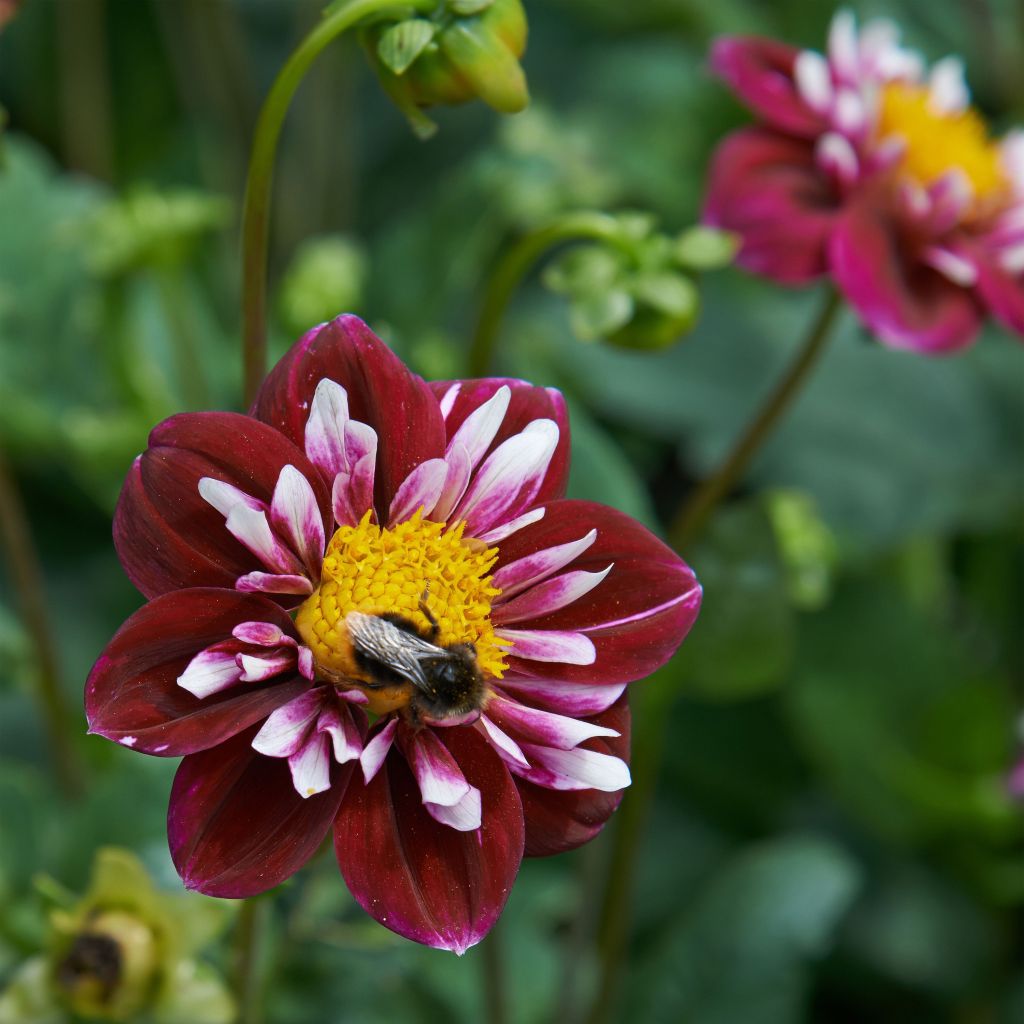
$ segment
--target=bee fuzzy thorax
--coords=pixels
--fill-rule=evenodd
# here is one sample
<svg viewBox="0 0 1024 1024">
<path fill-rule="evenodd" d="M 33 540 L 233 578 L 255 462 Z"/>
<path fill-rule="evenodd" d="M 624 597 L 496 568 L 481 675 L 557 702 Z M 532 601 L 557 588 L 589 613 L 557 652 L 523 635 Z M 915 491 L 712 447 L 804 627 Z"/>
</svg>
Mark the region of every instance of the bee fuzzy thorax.
<svg viewBox="0 0 1024 1024">
<path fill-rule="evenodd" d="M 297 629 L 312 653 L 321 677 L 366 684 L 370 701 L 369 710 L 379 714 L 401 707 L 410 700 L 409 685 L 401 686 L 400 672 L 382 679 L 366 655 L 366 641 L 352 635 L 374 618 L 405 621 L 405 647 L 417 639 L 439 651 L 470 644 L 477 672 L 484 678 L 500 678 L 505 670 L 505 643 L 496 636 L 490 620 L 491 604 L 501 591 L 491 585 L 490 571 L 498 551 L 462 540 L 462 523 L 450 525 L 423 520 L 420 514 L 390 528 L 375 525 L 368 512 L 358 525 L 338 528 L 326 550 L 319 588 L 301 605 L 296 618 Z"/>
</svg>

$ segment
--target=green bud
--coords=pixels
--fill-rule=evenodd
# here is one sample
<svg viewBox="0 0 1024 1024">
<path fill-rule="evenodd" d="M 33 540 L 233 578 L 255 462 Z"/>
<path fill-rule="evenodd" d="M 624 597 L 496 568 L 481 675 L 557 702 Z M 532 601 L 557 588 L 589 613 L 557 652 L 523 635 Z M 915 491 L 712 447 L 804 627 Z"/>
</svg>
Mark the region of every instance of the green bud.
<svg viewBox="0 0 1024 1024">
<path fill-rule="evenodd" d="M 721 269 L 731 264 L 738 250 L 740 241 L 739 237 L 734 233 L 704 226 L 697 225 L 683 232 L 676 240 L 674 250 L 675 259 L 682 267 L 697 271 Z"/>
<path fill-rule="evenodd" d="M 364 40 L 385 90 L 409 118 L 416 133 L 424 137 L 436 130 L 432 122 L 421 109 L 440 104 L 455 105 L 479 98 L 501 113 L 515 113 L 525 108 L 529 98 L 526 80 L 519 62 L 526 46 L 527 24 L 521 0 L 449 0 L 428 18 L 420 16 L 397 22 L 371 25 L 364 33 Z"/>
<path fill-rule="evenodd" d="M 69 1009 L 80 1016 L 118 1021 L 130 1020 L 151 1000 L 160 965 L 158 942 L 151 928 L 138 918 L 124 911 L 111 910 L 97 915 L 75 936 L 56 966 L 56 982 Z"/>
</svg>

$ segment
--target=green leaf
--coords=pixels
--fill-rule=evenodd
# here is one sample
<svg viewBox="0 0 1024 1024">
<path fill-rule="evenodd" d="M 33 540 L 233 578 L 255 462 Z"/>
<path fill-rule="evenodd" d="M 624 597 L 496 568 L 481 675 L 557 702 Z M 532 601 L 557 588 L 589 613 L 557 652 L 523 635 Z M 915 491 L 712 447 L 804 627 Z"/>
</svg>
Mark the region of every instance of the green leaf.
<svg viewBox="0 0 1024 1024">
<path fill-rule="evenodd" d="M 683 267 L 697 271 L 721 269 L 731 264 L 739 248 L 740 240 L 734 233 L 703 226 L 695 226 L 683 232 L 676 240 L 673 251 L 674 258 Z"/>
<path fill-rule="evenodd" d="M 431 43 L 436 33 L 437 26 L 427 19 L 411 18 L 390 26 L 382 32 L 377 45 L 377 52 L 384 65 L 396 75 L 402 75 Z"/>
<path fill-rule="evenodd" d="M 605 291 L 615 283 L 622 271 L 622 260 L 618 253 L 603 245 L 584 245 L 570 249 L 547 267 L 543 275 L 543 283 L 554 291 L 565 294 L 583 296 Z"/>
<path fill-rule="evenodd" d="M 791 837 L 752 847 L 722 867 L 704 887 L 694 906 L 656 943 L 653 958 L 639 971 L 631 1002 L 634 1018 L 650 1024 L 789 1024 L 802 1019 L 809 987 L 809 963 L 827 953 L 836 929 L 860 886 L 860 872 L 845 852 L 831 843 L 813 837 Z"/>
</svg>

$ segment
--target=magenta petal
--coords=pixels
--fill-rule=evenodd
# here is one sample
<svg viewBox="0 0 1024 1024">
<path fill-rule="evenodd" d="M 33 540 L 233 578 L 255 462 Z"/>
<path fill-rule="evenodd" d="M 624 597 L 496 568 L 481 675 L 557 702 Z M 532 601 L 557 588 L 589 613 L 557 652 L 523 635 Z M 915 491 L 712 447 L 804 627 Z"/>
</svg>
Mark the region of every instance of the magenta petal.
<svg viewBox="0 0 1024 1024">
<path fill-rule="evenodd" d="M 313 855 L 328 832 L 349 781 L 352 765 L 331 766 L 331 789 L 304 799 L 296 792 L 287 761 L 260 755 L 250 746 L 255 730 L 249 730 L 211 749 L 184 758 L 175 777 L 168 812 L 168 837 L 172 859 L 186 886 L 211 896 L 244 899 L 272 888 L 299 870 Z"/>
<path fill-rule="evenodd" d="M 831 182 L 815 164 L 813 143 L 791 138 L 767 129 L 746 128 L 729 135 L 715 150 L 709 174 L 703 219 L 709 224 L 738 233 L 743 241 L 737 262 L 748 270 L 784 284 L 803 284 L 819 276 L 827 270 L 826 245 L 836 216 L 838 200 Z"/>
<path fill-rule="evenodd" d="M 543 788 L 518 777 L 516 782 L 521 796 L 526 827 L 526 856 L 546 856 L 573 849 L 590 840 L 599 832 L 621 801 L 625 791 L 608 793 L 595 790 L 562 791 Z M 619 732 L 620 736 L 594 738 L 582 744 L 583 748 L 618 757 L 628 762 L 630 746 L 630 714 L 627 699 L 624 694 L 611 708 L 590 720 L 595 724 Z"/>
<path fill-rule="evenodd" d="M 456 727 L 445 731 L 445 744 L 471 785 L 479 789 L 482 797 L 482 826 L 464 833 L 435 820 L 423 805 L 420 790 L 405 760 L 394 752 L 368 786 L 354 785 L 348 790 L 335 824 L 335 848 L 343 876 L 356 899 L 370 915 L 391 930 L 423 944 L 460 953 L 480 941 L 498 919 L 521 863 L 524 840 L 522 809 L 515 785 L 500 758 L 472 728 Z"/>
<path fill-rule="evenodd" d="M 245 573 L 265 570 L 265 566 L 227 531 L 224 515 L 199 495 L 199 480 L 207 476 L 227 483 L 269 505 L 282 468 L 290 464 L 311 482 L 323 520 L 328 522 L 331 511 L 328 491 L 303 453 L 278 432 L 253 418 L 231 413 L 197 413 L 174 416 L 158 425 L 150 434 L 149 447 L 132 468 L 120 498 L 114 522 L 114 542 L 127 575 L 147 598 L 173 590 L 197 586 L 234 586 L 235 580 Z"/>
<path fill-rule="evenodd" d="M 712 69 L 731 87 L 748 107 L 768 124 L 785 132 L 804 137 L 814 137 L 825 128 L 824 120 L 807 105 L 797 90 L 794 80 L 794 67 L 799 50 L 775 40 L 756 37 L 725 36 L 716 39 L 712 47 L 710 61 Z"/>
<path fill-rule="evenodd" d="M 218 589 L 190 589 L 158 597 L 131 616 L 107 646 L 90 673 L 85 690 L 85 703 L 90 731 L 145 752 L 167 756 L 179 756 L 212 747 L 253 724 L 308 688 L 308 683 L 294 674 L 259 683 L 241 683 L 200 699 L 176 683 L 193 657 L 205 648 L 231 637 L 232 630 L 242 622 L 266 621 L 294 637 L 293 624 L 277 605 L 262 597 Z"/>
<path fill-rule="evenodd" d="M 566 607 L 533 620 L 516 623 L 516 631 L 501 629 L 501 633 L 535 631 L 580 632 L 594 644 L 596 654 L 591 664 L 549 664 L 517 658 L 514 646 L 510 653 L 510 676 L 552 679 L 567 682 L 614 684 L 638 679 L 654 671 L 670 658 L 696 618 L 702 594 L 693 573 L 675 552 L 629 516 L 602 505 L 579 501 L 550 502 L 542 519 L 522 529 L 500 544 L 497 570 L 535 551 L 574 541 L 594 527 L 597 531 L 596 541 L 569 564 L 568 569 L 602 572 L 613 562 L 612 570 L 601 584 Z"/>
<path fill-rule="evenodd" d="M 431 382 L 431 387 L 439 402 L 458 384 L 453 400 L 449 395 L 451 409 L 445 420 L 447 439 L 452 439 L 468 416 L 490 399 L 504 385 L 511 390 L 509 406 L 493 440 L 478 461 L 478 466 L 501 444 L 513 435 L 520 433 L 527 424 L 538 419 L 552 419 L 559 428 L 558 442 L 534 502 L 539 503 L 563 497 L 568 479 L 570 448 L 570 435 L 567 408 L 563 397 L 557 389 L 535 386 L 519 379 L 487 378 L 460 382 L 444 381 Z"/>
<path fill-rule="evenodd" d="M 379 442 L 375 479 L 375 502 L 382 522 L 399 486 L 418 464 L 444 454 L 445 442 L 444 425 L 437 401 L 424 381 L 410 372 L 392 351 L 358 318 L 347 314 L 312 330 L 301 338 L 269 373 L 256 399 L 251 413 L 266 423 L 271 424 L 300 447 L 304 446 L 306 421 L 317 386 L 324 379 L 333 380 L 346 389 L 350 417 L 375 429 Z"/>
<path fill-rule="evenodd" d="M 916 259 L 916 247 L 901 229 L 894 213 L 875 197 L 868 196 L 848 206 L 838 219 L 828 250 L 835 282 L 869 329 L 888 345 L 929 353 L 941 353 L 963 348 L 973 341 L 980 327 L 981 313 L 970 291 Z"/>
</svg>

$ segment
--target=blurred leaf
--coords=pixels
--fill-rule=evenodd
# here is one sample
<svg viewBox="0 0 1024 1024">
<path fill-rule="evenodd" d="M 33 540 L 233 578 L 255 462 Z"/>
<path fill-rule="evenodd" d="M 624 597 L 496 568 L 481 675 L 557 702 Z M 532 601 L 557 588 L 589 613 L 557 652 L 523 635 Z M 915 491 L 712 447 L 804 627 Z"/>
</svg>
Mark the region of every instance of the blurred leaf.
<svg viewBox="0 0 1024 1024">
<path fill-rule="evenodd" d="M 570 316 L 574 331 L 582 340 L 596 340 L 609 335 L 628 322 L 634 311 L 634 302 L 630 295 L 622 289 L 612 289 L 602 293 L 589 293 L 575 298 L 571 303 Z"/>
<path fill-rule="evenodd" d="M 825 955 L 837 926 L 860 885 L 858 868 L 842 850 L 820 839 L 792 837 L 754 847 L 727 863 L 709 880 L 688 913 L 666 935 L 639 973 L 632 1000 L 636 1019 L 655 1024 L 684 1021 L 693 1024 L 789 1024 L 801 1018 L 809 986 L 809 962 Z"/>
<path fill-rule="evenodd" d="M 1011 756 L 1011 699 L 1004 685 L 973 665 L 949 624 L 932 621 L 899 600 L 880 578 L 871 582 L 845 586 L 805 631 L 796 676 L 787 694 L 799 740 L 842 799 L 883 833 L 908 842 L 957 832 L 977 839 L 1010 837 L 1019 821 L 1003 785 L 1003 774 Z"/>
<path fill-rule="evenodd" d="M 833 576 L 838 558 L 837 544 L 834 537 L 818 513 L 816 504 L 810 496 L 793 490 L 773 489 L 765 494 L 765 506 L 772 525 L 785 571 L 787 592 L 795 607 L 805 610 L 813 610 L 824 606 L 830 594 Z"/>
<path fill-rule="evenodd" d="M 703 538 L 684 554 L 705 588 L 700 615 L 681 652 L 685 692 L 719 700 L 744 699 L 781 685 L 793 661 L 797 627 L 787 593 L 786 577 L 769 520 L 758 502 L 750 502 L 725 508 L 712 521 Z"/>
<path fill-rule="evenodd" d="M 650 528 L 655 528 L 656 517 L 645 487 L 631 463 L 605 431 L 600 428 L 581 405 L 570 401 L 569 406 L 572 443 L 572 457 L 567 495 L 571 498 L 594 501 L 609 505 L 639 520 Z"/>
<path fill-rule="evenodd" d="M 645 302 L 656 310 L 691 323 L 695 321 L 699 304 L 699 294 L 696 287 L 689 278 L 667 271 L 652 271 L 637 275 L 633 282 L 633 291 L 637 298 Z"/>
<path fill-rule="evenodd" d="M 362 308 L 364 291 L 369 270 L 364 250 L 358 243 L 344 236 L 330 235 L 306 240 L 297 251 L 283 279 L 279 295 L 279 304 L 282 319 L 289 335 L 297 337 L 313 327 L 346 312 L 357 312 Z"/>
</svg>

